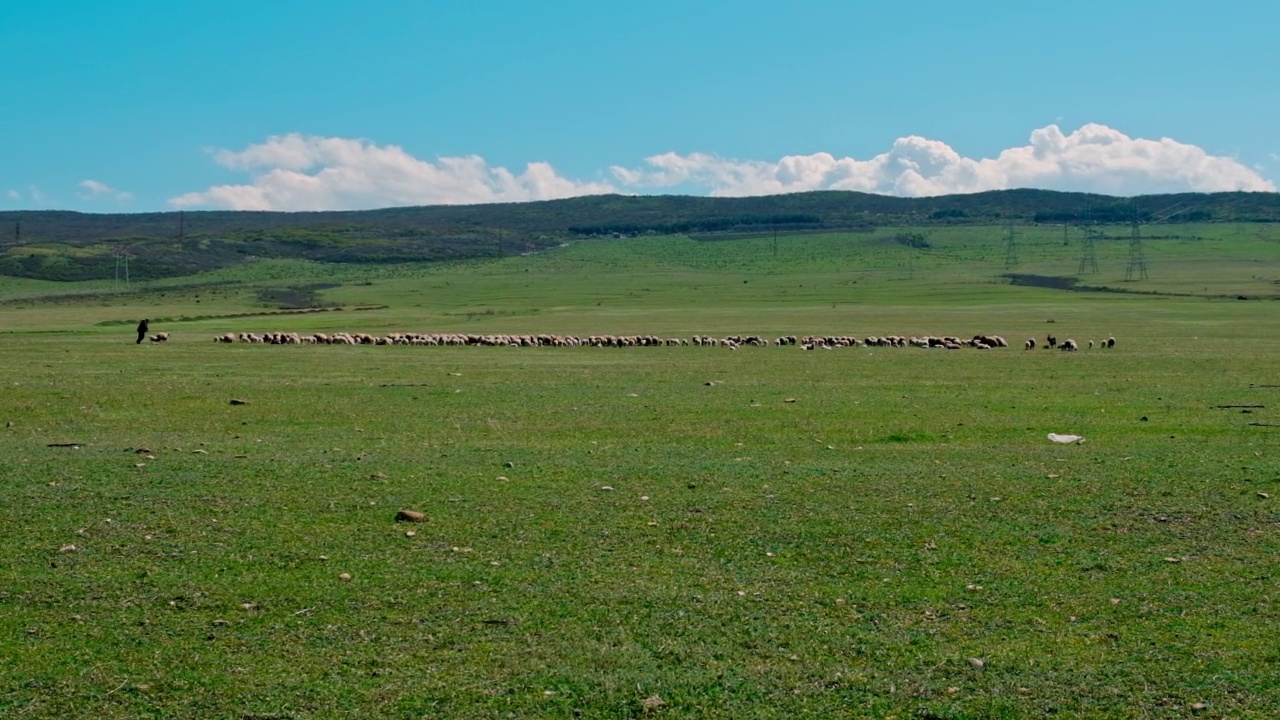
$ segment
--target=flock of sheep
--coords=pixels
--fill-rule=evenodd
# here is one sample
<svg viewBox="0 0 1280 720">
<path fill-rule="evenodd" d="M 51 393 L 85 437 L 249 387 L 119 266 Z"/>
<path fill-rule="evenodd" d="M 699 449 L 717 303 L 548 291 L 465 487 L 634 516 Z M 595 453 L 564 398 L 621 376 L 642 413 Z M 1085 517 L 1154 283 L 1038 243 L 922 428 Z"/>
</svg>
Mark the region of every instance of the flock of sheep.
<svg viewBox="0 0 1280 720">
<path fill-rule="evenodd" d="M 689 346 L 737 348 L 741 347 L 798 346 L 806 350 L 852 347 L 909 347 L 955 349 L 967 348 L 984 349 L 1008 347 L 1007 341 L 999 335 L 977 335 L 971 338 L 948 336 L 871 336 L 862 338 L 849 335 L 823 336 L 781 336 L 772 340 L 756 335 L 734 335 L 721 337 L 696 335 L 688 339 L 647 335 L 595 335 L 583 337 L 550 334 L 528 335 L 501 334 L 401 333 L 378 335 L 345 332 L 304 334 L 293 332 L 270 332 L 266 333 L 226 333 L 215 337 L 215 342 L 285 345 L 321 344 L 362 345 L 476 346 L 540 347 L 624 347 Z M 1060 344 L 1051 335 L 1045 347 L 1071 351 L 1080 349 L 1075 341 L 1068 339 Z M 1115 339 L 1111 337 L 1101 343 L 1101 347 L 1114 347 Z M 1025 349 L 1033 349 L 1038 345 L 1032 337 L 1026 341 Z"/>
</svg>

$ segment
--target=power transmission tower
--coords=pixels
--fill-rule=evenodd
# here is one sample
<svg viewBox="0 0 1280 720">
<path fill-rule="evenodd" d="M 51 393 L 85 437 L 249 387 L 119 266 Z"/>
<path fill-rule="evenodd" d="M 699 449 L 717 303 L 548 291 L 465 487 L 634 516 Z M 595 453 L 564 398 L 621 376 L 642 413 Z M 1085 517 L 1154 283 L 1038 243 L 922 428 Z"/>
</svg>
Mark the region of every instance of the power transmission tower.
<svg viewBox="0 0 1280 720">
<path fill-rule="evenodd" d="M 1125 275 L 1125 281 L 1148 280 L 1148 270 L 1142 243 L 1138 210 L 1134 203 L 1131 224 L 1131 235 L 1129 243 L 1128 258 Z"/>
<path fill-rule="evenodd" d="M 121 268 L 123 265 L 125 283 L 130 283 L 129 268 L 129 262 L 131 251 L 130 245 L 120 245 L 115 252 L 115 282 L 118 283 L 120 279 Z"/>
<path fill-rule="evenodd" d="M 1095 232 L 1090 228 L 1085 228 L 1085 236 L 1081 244 L 1081 255 L 1078 270 L 1078 274 L 1095 274 L 1099 271 L 1096 256 Z"/>
<path fill-rule="evenodd" d="M 1013 267 L 1019 265 L 1018 248 L 1017 242 L 1018 238 L 1018 229 L 1012 225 L 1008 225 L 1005 229 L 1006 240 L 1005 249 L 1005 267 Z"/>
<path fill-rule="evenodd" d="M 1098 270 L 1096 255 L 1096 232 L 1092 224 L 1091 212 L 1087 210 L 1082 227 L 1084 234 L 1081 244 L 1081 254 L 1077 274 L 1096 274 Z"/>
</svg>

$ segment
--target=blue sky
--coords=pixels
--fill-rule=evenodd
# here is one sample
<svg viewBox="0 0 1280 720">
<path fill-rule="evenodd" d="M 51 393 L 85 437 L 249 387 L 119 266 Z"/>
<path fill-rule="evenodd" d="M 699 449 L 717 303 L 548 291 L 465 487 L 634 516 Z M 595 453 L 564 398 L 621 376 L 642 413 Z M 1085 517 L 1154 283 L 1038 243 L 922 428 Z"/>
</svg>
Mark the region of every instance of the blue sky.
<svg viewBox="0 0 1280 720">
<path fill-rule="evenodd" d="M 833 187 L 912 195 L 1030 186 L 1130 194 L 1186 190 L 1273 190 L 1280 177 L 1280 96 L 1275 77 L 1280 66 L 1280 3 L 1266 2 L 951 2 L 759 1 L 497 2 L 230 0 L 208 3 L 0 1 L 0 208 L 135 212 L 183 208 L 312 209 L 538 199 L 597 192 L 743 195 Z"/>
</svg>

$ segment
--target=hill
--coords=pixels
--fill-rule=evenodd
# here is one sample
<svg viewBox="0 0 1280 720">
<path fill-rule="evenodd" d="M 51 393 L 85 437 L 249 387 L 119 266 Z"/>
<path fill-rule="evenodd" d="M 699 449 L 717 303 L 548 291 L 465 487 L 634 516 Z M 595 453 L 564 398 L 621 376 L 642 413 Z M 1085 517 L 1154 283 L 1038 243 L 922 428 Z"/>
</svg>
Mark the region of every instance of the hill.
<svg viewBox="0 0 1280 720">
<path fill-rule="evenodd" d="M 50 280 L 108 279 L 118 273 L 126 257 L 131 278 L 146 279 L 184 275 L 266 257 L 349 263 L 425 261 L 517 254 L 545 249 L 574 236 L 661 234 L 702 234 L 839 229 L 862 230 L 891 225 L 1060 224 L 1128 222 L 1135 212 L 1144 220 L 1160 219 L 1172 222 L 1275 222 L 1280 220 L 1280 193 L 1177 194 L 1130 198 L 1036 190 L 1010 190 L 924 198 L 903 198 L 852 192 L 829 191 L 747 198 L 718 198 L 679 196 L 593 196 L 531 203 L 416 207 L 362 211 L 297 213 L 217 211 L 122 214 L 90 214 L 62 211 L 0 212 L 0 227 L 13 228 L 0 239 L 0 274 Z"/>
</svg>

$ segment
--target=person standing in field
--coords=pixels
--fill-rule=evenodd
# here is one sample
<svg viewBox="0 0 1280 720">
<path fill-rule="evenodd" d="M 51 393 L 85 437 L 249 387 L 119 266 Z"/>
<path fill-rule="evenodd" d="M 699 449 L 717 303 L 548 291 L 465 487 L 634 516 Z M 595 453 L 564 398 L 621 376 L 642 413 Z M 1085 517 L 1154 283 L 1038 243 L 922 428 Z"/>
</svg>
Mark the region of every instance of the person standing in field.
<svg viewBox="0 0 1280 720">
<path fill-rule="evenodd" d="M 137 328 L 137 344 L 141 344 L 145 339 L 149 329 L 149 320 L 144 318 L 139 324 Z"/>
</svg>

